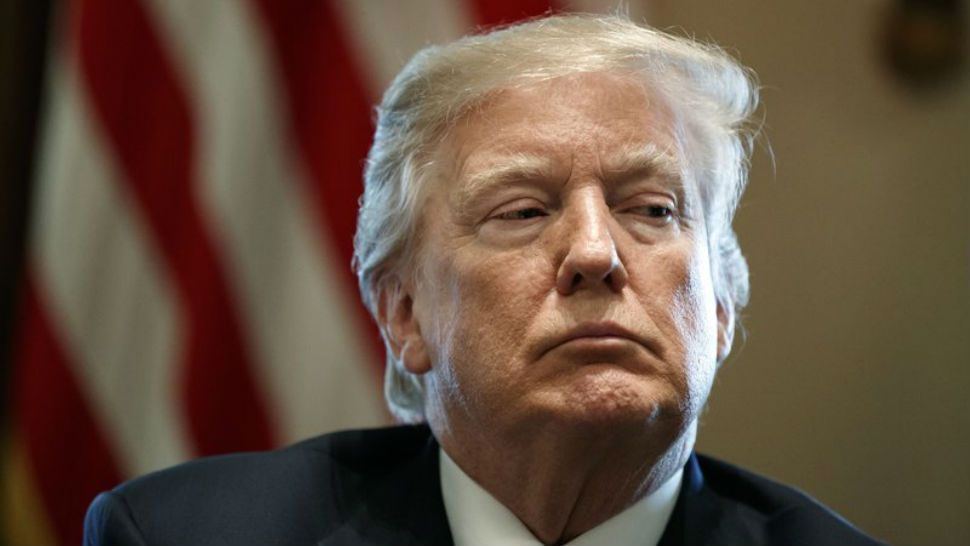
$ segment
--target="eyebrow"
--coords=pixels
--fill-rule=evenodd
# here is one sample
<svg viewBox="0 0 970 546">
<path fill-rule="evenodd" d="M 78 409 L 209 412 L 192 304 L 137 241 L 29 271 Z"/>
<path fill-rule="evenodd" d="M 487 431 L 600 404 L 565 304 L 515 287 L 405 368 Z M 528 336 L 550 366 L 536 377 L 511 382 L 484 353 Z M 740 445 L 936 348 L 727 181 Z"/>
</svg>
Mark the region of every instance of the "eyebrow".
<svg viewBox="0 0 970 546">
<path fill-rule="evenodd" d="M 456 196 L 456 202 L 460 211 L 464 211 L 482 195 L 497 188 L 507 186 L 519 181 L 528 180 L 539 181 L 552 179 L 555 175 L 554 161 L 546 156 L 527 153 L 513 153 L 501 157 L 492 165 L 463 178 L 460 189 Z"/>
<path fill-rule="evenodd" d="M 652 143 L 648 143 L 620 151 L 605 160 L 602 168 L 604 177 L 615 183 L 621 183 L 632 178 L 656 177 L 678 186 L 683 186 L 683 169 L 681 163 L 675 154 Z"/>
<path fill-rule="evenodd" d="M 456 193 L 455 201 L 459 214 L 465 214 L 470 206 L 482 196 L 498 188 L 505 187 L 524 180 L 540 182 L 553 180 L 557 176 L 555 159 L 545 155 L 521 152 L 501 156 L 494 164 L 463 178 L 461 189 Z M 602 175 L 612 185 L 620 185 L 625 182 L 648 177 L 658 178 L 670 184 L 681 200 L 683 193 L 683 176 L 680 162 L 674 154 L 652 143 L 647 143 L 624 149 L 603 160 Z"/>
</svg>

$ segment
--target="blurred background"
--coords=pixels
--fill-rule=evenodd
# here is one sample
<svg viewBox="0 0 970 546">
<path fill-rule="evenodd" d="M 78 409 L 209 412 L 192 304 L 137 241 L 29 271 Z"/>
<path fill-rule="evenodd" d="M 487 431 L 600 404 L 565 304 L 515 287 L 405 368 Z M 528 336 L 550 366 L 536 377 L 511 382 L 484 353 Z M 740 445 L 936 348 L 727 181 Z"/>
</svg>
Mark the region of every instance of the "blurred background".
<svg viewBox="0 0 970 546">
<path fill-rule="evenodd" d="M 613 2 L 529 0 L 250 0 L 246 1 L 140 0 L 12 1 L 0 3 L 0 383 L 2 391 L 0 538 L 15 546 L 79 544 L 84 510 L 94 495 L 128 477 L 201 455 L 272 447 L 330 430 L 390 422 L 381 399 L 382 347 L 360 303 L 349 265 L 361 168 L 371 135 L 371 108 L 402 63 L 421 46 L 549 10 L 610 10 Z M 736 226 L 751 267 L 752 301 L 743 318 L 746 334 L 721 372 L 700 432 L 700 449 L 805 489 L 868 532 L 893 544 L 970 545 L 970 89 L 966 5 L 956 0 L 887 0 L 803 2 L 648 0 L 626 3 L 634 18 L 721 45 L 758 73 L 763 89 L 764 130 Z"/>
</svg>

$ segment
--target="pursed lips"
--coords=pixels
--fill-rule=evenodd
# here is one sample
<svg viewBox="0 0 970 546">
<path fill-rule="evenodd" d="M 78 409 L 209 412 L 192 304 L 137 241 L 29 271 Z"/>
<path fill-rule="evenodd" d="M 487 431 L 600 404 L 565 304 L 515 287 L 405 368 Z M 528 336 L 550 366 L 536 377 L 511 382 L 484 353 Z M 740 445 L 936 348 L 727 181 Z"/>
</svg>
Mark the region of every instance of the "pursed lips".
<svg viewBox="0 0 970 546">
<path fill-rule="evenodd" d="M 572 341 L 588 338 L 602 338 L 606 339 L 613 338 L 629 340 L 642 346 L 651 352 L 655 352 L 648 340 L 624 327 L 612 322 L 588 322 L 579 324 L 561 335 L 555 337 L 544 348 L 543 355 L 557 347 Z"/>
</svg>

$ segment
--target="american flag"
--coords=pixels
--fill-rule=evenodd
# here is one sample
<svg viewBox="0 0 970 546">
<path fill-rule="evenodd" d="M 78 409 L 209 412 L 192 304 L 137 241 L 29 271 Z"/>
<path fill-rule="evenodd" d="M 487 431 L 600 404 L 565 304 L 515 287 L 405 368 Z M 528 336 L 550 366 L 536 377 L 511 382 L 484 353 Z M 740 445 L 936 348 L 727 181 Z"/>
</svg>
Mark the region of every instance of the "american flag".
<svg viewBox="0 0 970 546">
<path fill-rule="evenodd" d="M 195 457 L 232 451 L 267 449 L 330 430 L 389 422 L 382 400 L 383 347 L 359 299 L 350 263 L 363 160 L 372 137 L 371 107 L 405 60 L 424 44 L 453 40 L 473 29 L 572 7 L 543 0 L 71 0 L 60 4 L 48 64 L 48 88 L 35 184 L 25 286 L 15 347 L 10 439 L 4 446 L 6 540 L 15 545 L 80 544 L 84 511 L 95 494 L 131 477 Z M 592 2 L 578 7 L 608 9 L 610 2 Z"/>
</svg>

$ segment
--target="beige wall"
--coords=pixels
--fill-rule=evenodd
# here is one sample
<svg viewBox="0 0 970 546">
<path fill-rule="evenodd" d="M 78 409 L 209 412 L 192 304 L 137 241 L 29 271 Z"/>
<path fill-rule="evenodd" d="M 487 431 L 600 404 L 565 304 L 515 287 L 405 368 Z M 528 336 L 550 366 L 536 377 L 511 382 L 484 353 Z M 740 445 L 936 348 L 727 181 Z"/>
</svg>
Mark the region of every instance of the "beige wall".
<svg viewBox="0 0 970 546">
<path fill-rule="evenodd" d="M 739 54 L 760 76 L 776 173 L 764 149 L 757 152 L 750 188 L 736 224 L 752 270 L 752 302 L 745 316 L 748 337 L 722 371 L 701 431 L 700 448 L 802 487 L 877 536 L 897 544 L 970 544 L 970 250 L 970 87 L 967 79 L 937 92 L 914 95 L 894 83 L 879 61 L 879 8 L 889 2 L 805 2 L 665 0 L 651 9 L 655 25 L 678 25 L 700 38 L 711 38 Z"/>
</svg>

